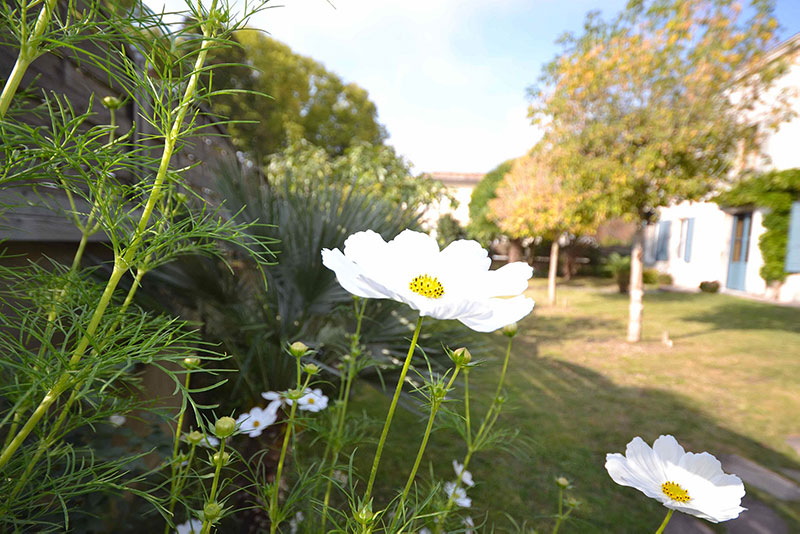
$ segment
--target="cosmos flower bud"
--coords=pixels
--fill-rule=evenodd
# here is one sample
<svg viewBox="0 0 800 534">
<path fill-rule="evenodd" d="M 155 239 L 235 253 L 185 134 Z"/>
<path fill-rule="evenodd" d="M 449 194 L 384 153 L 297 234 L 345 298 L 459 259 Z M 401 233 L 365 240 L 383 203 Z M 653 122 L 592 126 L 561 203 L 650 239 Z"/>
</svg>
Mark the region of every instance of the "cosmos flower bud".
<svg viewBox="0 0 800 534">
<path fill-rule="evenodd" d="M 118 98 L 111 96 L 105 96 L 102 100 L 103 106 L 111 110 L 115 110 L 120 108 L 123 102 Z"/>
<path fill-rule="evenodd" d="M 236 428 L 236 422 L 233 418 L 225 416 L 217 420 L 214 427 L 214 431 L 215 435 L 221 439 L 226 438 L 232 435 Z"/>
<path fill-rule="evenodd" d="M 503 327 L 502 331 L 505 336 L 512 338 L 517 334 L 519 329 L 518 324 L 515 322 L 510 324 Z"/>
<path fill-rule="evenodd" d="M 290 344 L 289 351 L 294 357 L 299 358 L 303 356 L 308 352 L 309 348 L 303 343 L 299 341 Z"/>
<path fill-rule="evenodd" d="M 196 430 L 191 432 L 186 435 L 186 439 L 189 443 L 193 445 L 197 445 L 201 443 L 203 439 L 203 434 Z"/>
<path fill-rule="evenodd" d="M 221 516 L 223 508 L 219 503 L 215 502 L 210 502 L 205 504 L 203 511 L 204 518 L 209 521 L 213 522 Z"/>
<path fill-rule="evenodd" d="M 223 452 L 220 460 L 220 454 L 221 453 L 217 452 L 212 456 L 212 460 L 215 466 L 221 462 L 223 466 L 228 464 L 228 463 L 230 459 L 230 454 L 226 452 Z"/>
<path fill-rule="evenodd" d="M 562 476 L 556 479 L 556 484 L 562 488 L 567 488 L 570 484 L 568 479 Z"/>
<path fill-rule="evenodd" d="M 184 358 L 181 365 L 186 369 L 195 369 L 199 368 L 200 364 L 200 358 L 196 357 L 188 357 Z"/>
<path fill-rule="evenodd" d="M 310 363 L 305 365 L 303 369 L 305 373 L 312 376 L 318 374 L 319 370 L 319 367 L 314 364 Z"/>
<path fill-rule="evenodd" d="M 467 365 L 471 362 L 472 356 L 468 349 L 464 347 L 454 350 L 451 354 L 451 360 L 458 366 L 462 367 Z"/>
</svg>

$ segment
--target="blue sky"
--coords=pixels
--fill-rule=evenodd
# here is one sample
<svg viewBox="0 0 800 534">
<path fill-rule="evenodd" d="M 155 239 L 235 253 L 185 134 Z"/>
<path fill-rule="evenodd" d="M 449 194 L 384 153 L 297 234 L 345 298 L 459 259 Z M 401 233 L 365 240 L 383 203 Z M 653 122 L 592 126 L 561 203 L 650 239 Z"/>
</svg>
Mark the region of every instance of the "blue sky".
<svg viewBox="0 0 800 534">
<path fill-rule="evenodd" d="M 379 118 L 390 134 L 389 142 L 413 163 L 416 171 L 486 172 L 502 161 L 522 154 L 537 141 L 537 131 L 528 123 L 526 88 L 537 80 L 542 66 L 560 50 L 554 42 L 565 31 L 579 31 L 587 11 L 600 9 L 607 18 L 622 9 L 628 0 L 331 0 L 335 8 L 325 0 L 283 0 L 253 17 L 249 23 L 291 46 L 296 52 L 313 57 L 348 81 L 353 81 L 367 89 L 378 108 Z M 776 11 L 784 39 L 800 31 L 800 0 L 776 0 Z M 180 0 L 166 0 L 167 9 L 177 9 L 181 4 Z M 153 8 L 160 9 L 165 0 L 146 0 Z"/>
</svg>

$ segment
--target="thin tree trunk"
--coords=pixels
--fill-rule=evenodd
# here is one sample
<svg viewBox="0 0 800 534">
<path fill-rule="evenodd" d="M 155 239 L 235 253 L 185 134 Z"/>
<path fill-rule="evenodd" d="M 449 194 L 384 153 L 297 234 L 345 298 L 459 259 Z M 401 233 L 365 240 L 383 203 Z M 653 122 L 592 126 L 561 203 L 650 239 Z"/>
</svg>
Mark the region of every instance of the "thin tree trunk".
<svg viewBox="0 0 800 534">
<path fill-rule="evenodd" d="M 509 241 L 508 258 L 509 263 L 518 261 L 522 261 L 524 256 L 522 244 L 520 239 L 513 239 Z"/>
<path fill-rule="evenodd" d="M 627 341 L 633 343 L 641 341 L 643 309 L 643 295 L 644 291 L 643 280 L 643 239 L 644 227 L 640 223 L 633 238 L 631 258 L 630 281 L 629 293 L 630 297 L 629 310 L 629 321 L 628 326 Z"/>
<path fill-rule="evenodd" d="M 553 240 L 551 247 L 549 268 L 548 275 L 548 296 L 550 305 L 553 306 L 556 304 L 556 289 L 557 273 L 559 249 L 558 239 L 557 238 Z"/>
</svg>

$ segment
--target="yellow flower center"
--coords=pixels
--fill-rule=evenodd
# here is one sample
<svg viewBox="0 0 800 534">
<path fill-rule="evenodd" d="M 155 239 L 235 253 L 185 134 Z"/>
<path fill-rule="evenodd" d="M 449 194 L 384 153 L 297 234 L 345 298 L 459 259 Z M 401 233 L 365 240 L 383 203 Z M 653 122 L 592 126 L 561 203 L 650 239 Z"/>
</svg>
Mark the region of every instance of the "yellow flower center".
<svg viewBox="0 0 800 534">
<path fill-rule="evenodd" d="M 312 397 L 311 397 L 307 400 L 308 404 L 314 404 L 315 402 L 314 398 Z"/>
<path fill-rule="evenodd" d="M 435 299 L 441 298 L 444 294 L 444 288 L 437 278 L 429 276 L 427 273 L 422 275 L 419 275 L 412 279 L 409 285 L 410 290 L 425 297 Z"/>
<path fill-rule="evenodd" d="M 691 500 L 691 498 L 686 490 L 682 488 L 679 484 L 669 481 L 662 484 L 661 488 L 663 493 L 671 499 L 678 502 L 685 503 Z"/>
<path fill-rule="evenodd" d="M 256 420 L 253 420 L 252 422 L 252 426 L 255 428 L 259 427 L 260 425 L 260 421 Z"/>
</svg>

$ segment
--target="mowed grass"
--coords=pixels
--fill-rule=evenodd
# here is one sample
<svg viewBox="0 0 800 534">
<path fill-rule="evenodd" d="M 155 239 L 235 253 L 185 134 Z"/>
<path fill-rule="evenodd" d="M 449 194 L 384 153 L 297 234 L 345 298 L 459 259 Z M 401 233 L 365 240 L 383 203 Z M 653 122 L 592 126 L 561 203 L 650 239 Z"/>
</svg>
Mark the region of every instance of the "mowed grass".
<svg viewBox="0 0 800 534">
<path fill-rule="evenodd" d="M 604 280 L 579 280 L 559 287 L 558 306 L 547 307 L 545 281 L 534 280 L 528 293 L 538 301 L 534 314 L 522 322 L 520 334 L 515 340 L 506 388 L 508 399 L 500 424 L 519 432 L 507 451 L 479 452 L 470 468 L 478 485 L 469 492 L 473 500 L 472 516 L 502 532 L 512 530 L 505 514 L 547 533 L 552 528 L 557 494 L 554 478 L 565 475 L 575 487 L 569 492 L 583 503 L 560 533 L 629 533 L 654 532 L 666 510 L 635 490 L 615 485 L 604 469 L 606 452 L 623 452 L 628 441 L 638 435 L 650 443 L 661 434 L 674 434 L 688 451 L 743 455 L 771 469 L 800 469 L 800 458 L 786 443 L 787 436 L 800 435 L 800 310 L 715 294 L 683 294 L 649 291 L 645 297 L 644 340 L 633 345 L 624 342 L 628 300 Z M 425 424 L 421 417 L 401 409 L 396 416 L 379 475 L 383 489 L 403 486 Z M 438 480 L 453 479 L 451 459 L 464 457 L 464 444 L 454 431 L 443 427 L 435 431 L 420 474 L 425 478 L 431 465 Z M 478 393 L 473 422 L 483 411 L 496 386 L 505 338 L 495 333 L 489 362 L 471 373 L 471 384 Z M 776 501 L 750 487 L 747 491 L 776 509 L 790 523 L 790 531 L 800 532 L 800 505 Z M 389 402 L 379 395 L 361 391 L 355 406 L 381 418 Z M 674 344 L 670 349 L 661 341 L 665 331 Z M 378 493 L 377 500 L 389 499 L 390 493 Z M 371 456 L 365 448 L 358 456 Z"/>
</svg>

